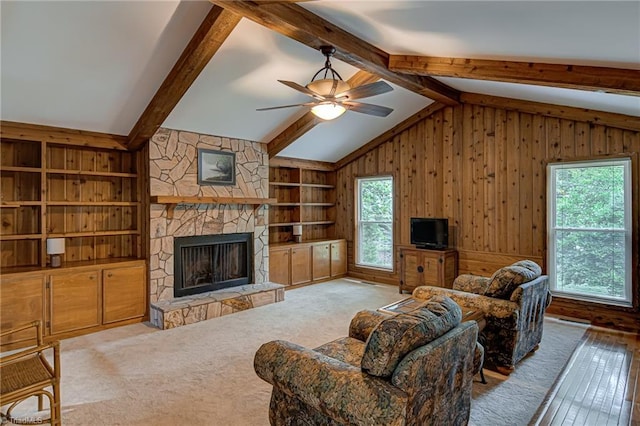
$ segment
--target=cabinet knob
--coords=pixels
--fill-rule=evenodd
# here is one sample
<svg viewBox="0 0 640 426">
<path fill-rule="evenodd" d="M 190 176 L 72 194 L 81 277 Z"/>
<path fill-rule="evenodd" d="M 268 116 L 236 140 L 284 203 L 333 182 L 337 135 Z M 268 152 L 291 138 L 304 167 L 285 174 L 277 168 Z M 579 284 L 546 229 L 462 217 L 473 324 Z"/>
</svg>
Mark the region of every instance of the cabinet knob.
<svg viewBox="0 0 640 426">
<path fill-rule="evenodd" d="M 418 272 L 421 273 L 425 270 L 424 269 L 422 266 L 418 266 L 417 269 Z"/>
<path fill-rule="evenodd" d="M 111 272 L 110 271 L 107 275 L 108 278 L 112 278 L 113 277 L 113 273 Z"/>
</svg>

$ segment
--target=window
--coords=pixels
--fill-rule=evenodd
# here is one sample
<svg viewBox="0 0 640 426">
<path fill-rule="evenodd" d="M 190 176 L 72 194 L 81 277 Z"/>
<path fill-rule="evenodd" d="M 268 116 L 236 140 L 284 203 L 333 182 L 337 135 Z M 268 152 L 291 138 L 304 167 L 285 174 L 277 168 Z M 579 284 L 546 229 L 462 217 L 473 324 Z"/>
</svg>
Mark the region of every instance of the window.
<svg viewBox="0 0 640 426">
<path fill-rule="evenodd" d="M 632 264 L 631 260 L 632 240 L 631 217 L 631 159 L 610 160 L 551 164 L 548 168 L 548 258 L 551 288 L 554 293 L 567 297 L 630 306 L 631 300 Z"/>
<path fill-rule="evenodd" d="M 357 255 L 356 264 L 360 266 L 374 267 L 393 270 L 393 182 L 392 177 L 356 178 L 357 195 L 356 193 L 357 205 L 356 239 Z"/>
</svg>

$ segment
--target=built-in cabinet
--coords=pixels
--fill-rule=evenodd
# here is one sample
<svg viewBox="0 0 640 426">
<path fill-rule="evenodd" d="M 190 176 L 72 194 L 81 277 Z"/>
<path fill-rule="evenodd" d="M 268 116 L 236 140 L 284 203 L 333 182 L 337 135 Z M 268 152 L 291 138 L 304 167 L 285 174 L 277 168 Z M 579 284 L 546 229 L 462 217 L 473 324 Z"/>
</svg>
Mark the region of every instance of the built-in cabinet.
<svg viewBox="0 0 640 426">
<path fill-rule="evenodd" d="M 26 324 L 36 320 L 44 320 L 45 314 L 45 280 L 44 274 L 26 274 L 9 277 L 0 275 L 0 328 L 2 331 Z M 10 344 L 18 345 L 29 340 L 34 338 L 33 330 L 26 330 L 26 331 L 3 337 L 0 343 L 2 346 Z"/>
<path fill-rule="evenodd" d="M 299 243 L 279 243 L 271 244 L 269 249 L 270 259 L 270 281 L 289 286 L 321 281 L 346 275 L 346 240 L 321 240 Z"/>
<path fill-rule="evenodd" d="M 71 272 L 63 271 L 47 274 L 47 284 L 50 302 L 47 325 L 51 335 L 74 331 L 91 327 L 95 327 L 101 324 L 100 311 L 100 272 L 97 268 L 92 270 L 83 270 Z"/>
<path fill-rule="evenodd" d="M 142 260 L 113 263 L 106 261 L 86 262 L 87 266 L 65 267 L 58 269 L 47 268 L 38 272 L 23 274 L 0 274 L 0 328 L 4 330 L 36 320 L 40 320 L 44 326 L 43 330 L 45 337 L 66 337 L 104 328 L 108 325 L 143 319 L 147 312 L 146 262 Z M 3 340 L 2 344 L 19 343 L 35 336 L 14 336 L 12 340 Z"/>
<path fill-rule="evenodd" d="M 139 265 L 112 267 L 106 268 L 102 270 L 102 289 L 103 293 L 102 306 L 102 322 L 105 324 L 142 317 L 145 315 L 147 303 L 147 291 L 145 269 L 145 264 L 137 264 Z"/>
<path fill-rule="evenodd" d="M 432 250 L 420 249 L 409 247 L 400 247 L 400 256 L 401 278 L 399 286 L 400 293 L 405 291 L 412 292 L 416 287 L 424 285 L 451 288 L 454 280 L 458 273 L 458 254 L 456 250 Z"/>
<path fill-rule="evenodd" d="M 146 226 L 146 202 L 140 195 L 146 193 L 146 159 L 142 153 L 127 151 L 120 137 L 95 133 L 3 122 L 0 131 L 0 285 L 1 330 L 5 330 L 37 319 L 43 322 L 45 336 L 70 336 L 128 322 L 133 318 L 140 320 L 147 316 L 146 246 L 143 237 Z M 47 252 L 47 239 L 58 238 L 65 240 L 61 267 L 51 268 L 51 256 Z M 17 345 L 26 337 L 16 335 L 12 341 L 1 341 Z"/>
</svg>

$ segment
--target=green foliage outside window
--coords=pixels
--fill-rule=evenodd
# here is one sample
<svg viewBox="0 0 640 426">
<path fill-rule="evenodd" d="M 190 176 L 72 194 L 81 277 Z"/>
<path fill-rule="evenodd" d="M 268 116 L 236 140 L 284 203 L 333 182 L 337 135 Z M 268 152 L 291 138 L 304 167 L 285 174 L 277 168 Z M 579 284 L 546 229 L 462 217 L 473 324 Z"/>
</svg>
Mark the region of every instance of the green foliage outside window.
<svg viewBox="0 0 640 426">
<path fill-rule="evenodd" d="M 618 298 L 625 298 L 625 229 L 624 166 L 608 165 L 558 169 L 555 176 L 556 194 L 555 236 L 556 276 L 556 289 L 564 292 Z"/>
<path fill-rule="evenodd" d="M 363 179 L 359 181 L 360 214 L 359 255 L 359 263 L 362 264 L 387 268 L 392 268 L 393 264 L 393 194 L 391 178 L 379 179 Z"/>
</svg>

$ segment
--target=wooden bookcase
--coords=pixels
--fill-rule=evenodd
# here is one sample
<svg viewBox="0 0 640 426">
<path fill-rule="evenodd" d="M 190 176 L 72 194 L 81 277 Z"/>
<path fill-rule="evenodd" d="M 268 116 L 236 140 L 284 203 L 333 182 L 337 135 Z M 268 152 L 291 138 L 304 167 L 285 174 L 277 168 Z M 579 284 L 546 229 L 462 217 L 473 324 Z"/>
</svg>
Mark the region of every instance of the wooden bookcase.
<svg viewBox="0 0 640 426">
<path fill-rule="evenodd" d="M 293 241 L 292 229 L 294 225 L 299 224 L 303 226 L 302 241 L 313 240 L 330 239 L 335 237 L 335 225 L 336 175 L 332 168 L 324 167 L 314 167 L 311 161 L 308 169 L 304 163 L 297 162 L 290 165 L 280 163 L 270 166 L 270 198 L 275 198 L 277 202 L 271 204 L 269 209 L 270 243 L 281 243 Z"/>
<path fill-rule="evenodd" d="M 126 150 L 121 137 L 95 133 L 15 123 L 1 122 L 0 136 L 0 311 L 10 315 L 2 315 L 0 329 L 4 330 L 35 320 L 43 321 L 45 338 L 62 338 L 148 319 L 148 287 L 146 258 L 147 170 L 146 151 L 132 152 Z M 64 238 L 65 246 L 61 267 L 52 268 L 46 250 L 47 238 Z M 19 336 L 16 341 L 1 341 L 3 349 L 30 343 Z"/>
<path fill-rule="evenodd" d="M 135 152 L 121 151 L 2 138 L 0 142 L 1 167 L 0 172 L 1 219 L 0 236 L 2 245 L 0 266 L 4 273 L 17 272 L 15 268 L 47 267 L 46 238 L 65 238 L 65 252 L 62 256 L 63 265 L 72 266 L 74 262 L 115 258 L 137 259 L 142 257 L 141 248 L 141 203 L 138 197 L 137 157 Z"/>
</svg>

